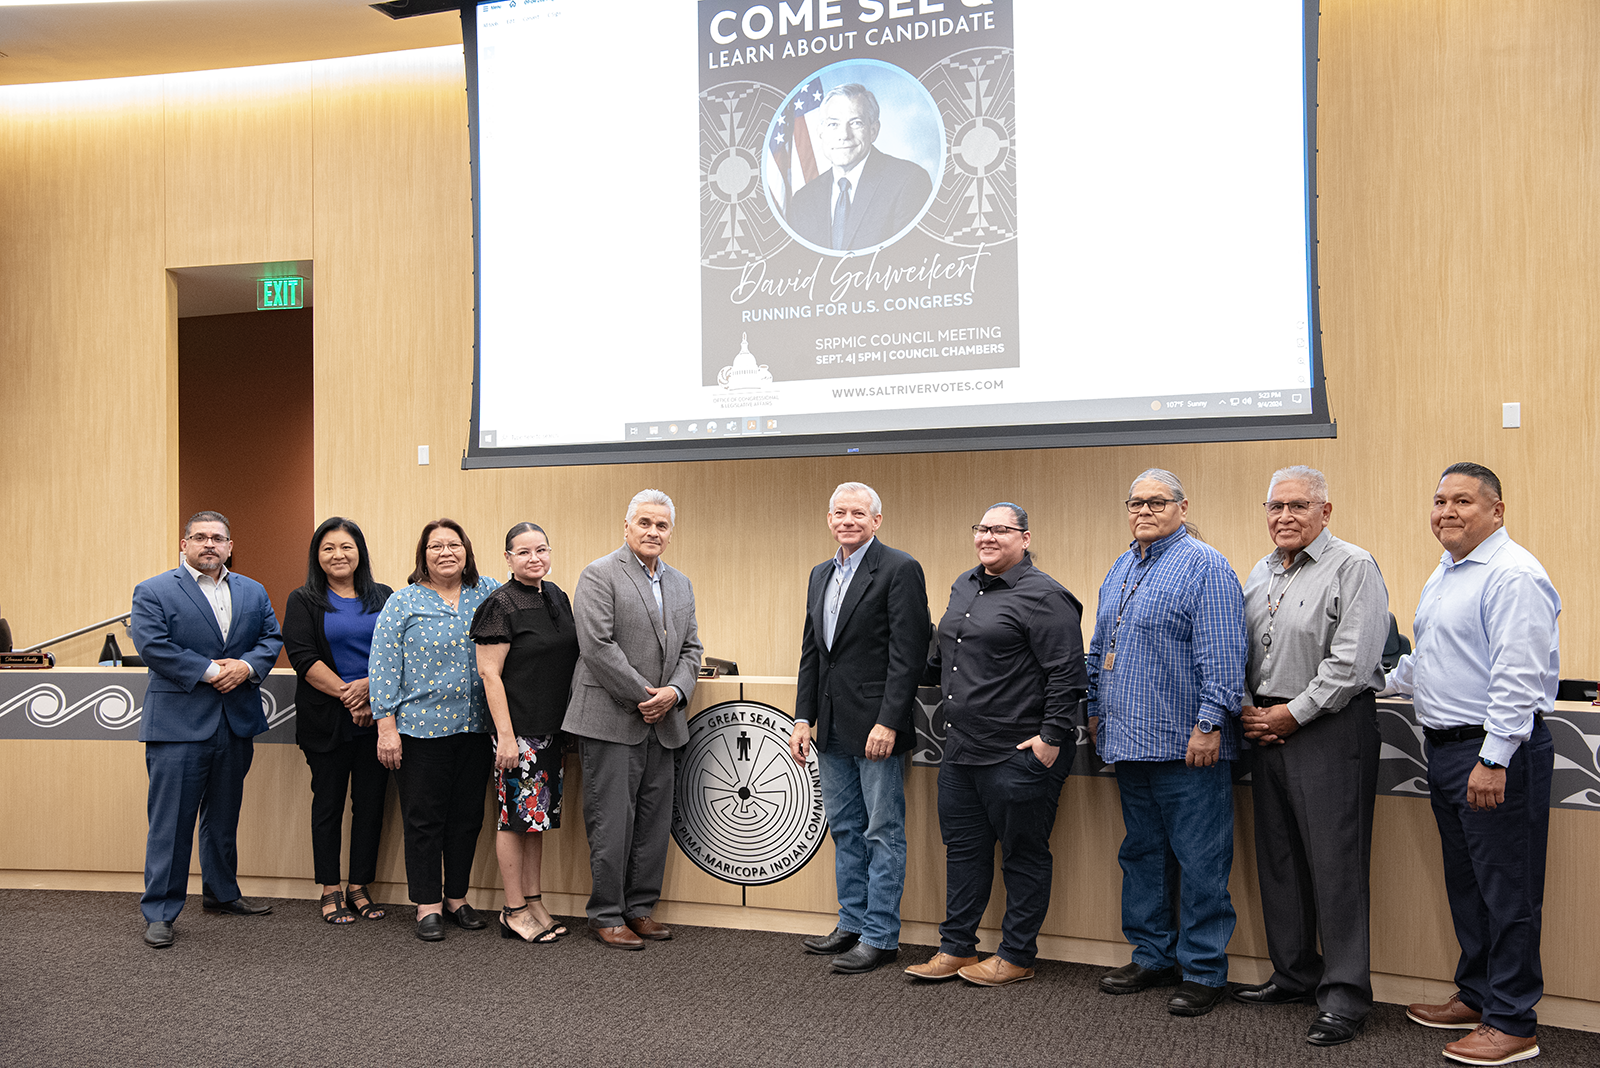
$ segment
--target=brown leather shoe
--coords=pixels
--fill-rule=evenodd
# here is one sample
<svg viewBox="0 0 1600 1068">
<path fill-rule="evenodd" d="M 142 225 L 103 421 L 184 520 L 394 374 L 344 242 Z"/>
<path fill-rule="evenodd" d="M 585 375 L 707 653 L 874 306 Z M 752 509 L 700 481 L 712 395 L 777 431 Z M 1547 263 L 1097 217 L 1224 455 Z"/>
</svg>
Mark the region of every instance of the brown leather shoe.
<svg viewBox="0 0 1600 1068">
<path fill-rule="evenodd" d="M 596 937 L 604 944 L 616 948 L 628 950 L 641 950 L 645 947 L 643 940 L 626 926 L 592 928 Z"/>
<path fill-rule="evenodd" d="M 645 916 L 626 920 L 627 927 L 642 939 L 654 941 L 664 941 L 672 938 L 672 932 L 669 927 L 654 920 L 649 916 Z"/>
<path fill-rule="evenodd" d="M 959 969 L 958 973 L 963 979 L 981 986 L 996 987 L 1034 978 L 1034 971 L 1033 967 L 1023 968 L 1001 958 L 996 953 L 980 963 L 968 965 Z"/>
<path fill-rule="evenodd" d="M 1425 1026 L 1437 1028 L 1474 1030 L 1481 1022 L 1481 1014 L 1462 1003 L 1458 990 L 1444 1004 L 1410 1004 L 1405 1012 L 1409 1019 Z"/>
<path fill-rule="evenodd" d="M 1472 1033 L 1445 1046 L 1442 1052 L 1445 1057 L 1461 1063 L 1473 1065 L 1502 1065 L 1536 1057 L 1541 1053 L 1535 1036 L 1520 1037 L 1509 1035 L 1487 1025 L 1479 1025 Z"/>
<path fill-rule="evenodd" d="M 905 974 L 924 980 L 935 981 L 944 981 L 955 978 L 963 967 L 977 964 L 981 958 L 977 956 L 959 957 L 939 952 L 927 963 L 908 967 L 904 969 Z"/>
</svg>

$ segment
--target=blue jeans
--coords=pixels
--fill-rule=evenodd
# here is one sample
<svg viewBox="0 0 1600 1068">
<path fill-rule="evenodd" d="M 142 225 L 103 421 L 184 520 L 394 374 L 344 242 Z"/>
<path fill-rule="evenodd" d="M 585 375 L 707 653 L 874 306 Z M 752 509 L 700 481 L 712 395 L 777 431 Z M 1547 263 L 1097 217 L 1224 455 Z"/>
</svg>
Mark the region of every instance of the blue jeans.
<svg viewBox="0 0 1600 1068">
<path fill-rule="evenodd" d="M 1134 947 L 1133 961 L 1147 968 L 1162 969 L 1177 963 L 1184 979 L 1217 988 L 1226 984 L 1228 968 L 1226 949 L 1237 922 L 1227 887 L 1233 859 L 1232 763 L 1224 760 L 1206 768 L 1190 767 L 1182 761 L 1123 761 L 1115 764 L 1126 834 L 1118 855 L 1123 874 L 1122 910 L 1124 935 Z"/>
<path fill-rule="evenodd" d="M 819 749 L 817 753 L 825 812 L 835 847 L 837 894 L 840 902 L 838 928 L 861 935 L 861 941 L 881 950 L 895 950 L 899 947 L 900 905 L 904 883 L 907 849 L 905 831 L 904 770 L 907 756 L 893 756 L 875 761 Z"/>
<path fill-rule="evenodd" d="M 1074 749 L 1064 746 L 1054 764 L 1046 769 L 1029 750 L 1014 750 L 1000 763 L 989 765 L 941 764 L 938 782 L 938 807 L 942 840 L 946 848 L 947 915 L 940 927 L 940 951 L 955 957 L 973 956 L 976 952 L 977 928 L 988 904 L 992 887 L 995 845 L 1000 844 L 1006 901 L 998 956 L 1021 968 L 1035 965 L 1037 936 L 1049 907 L 1053 873 L 1050 840 L 1062 788 L 1071 767 Z"/>
</svg>

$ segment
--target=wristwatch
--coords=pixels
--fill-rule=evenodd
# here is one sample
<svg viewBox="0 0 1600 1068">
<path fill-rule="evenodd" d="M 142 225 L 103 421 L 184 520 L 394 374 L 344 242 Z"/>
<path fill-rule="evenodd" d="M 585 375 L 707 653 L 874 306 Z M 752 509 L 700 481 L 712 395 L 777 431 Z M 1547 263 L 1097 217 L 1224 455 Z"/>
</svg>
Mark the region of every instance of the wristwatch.
<svg viewBox="0 0 1600 1068">
<path fill-rule="evenodd" d="M 1218 729 L 1217 725 L 1204 721 L 1199 721 L 1197 725 L 1202 734 L 1210 734 Z"/>
<path fill-rule="evenodd" d="M 1502 769 L 1506 766 L 1496 762 L 1486 757 L 1480 756 L 1479 763 L 1485 767 L 1494 770 Z"/>
</svg>

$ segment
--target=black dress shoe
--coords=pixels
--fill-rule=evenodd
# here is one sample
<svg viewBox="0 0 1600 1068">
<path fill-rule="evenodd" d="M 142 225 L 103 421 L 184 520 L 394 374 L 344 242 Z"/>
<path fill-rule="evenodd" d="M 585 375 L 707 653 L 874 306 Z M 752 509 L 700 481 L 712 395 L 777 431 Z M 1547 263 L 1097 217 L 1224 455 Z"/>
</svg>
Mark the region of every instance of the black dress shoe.
<svg viewBox="0 0 1600 1068">
<path fill-rule="evenodd" d="M 417 920 L 415 931 L 416 937 L 421 940 L 431 942 L 442 941 L 445 937 L 445 932 L 442 914 L 432 913 Z"/>
<path fill-rule="evenodd" d="M 148 923 L 144 938 L 145 943 L 154 948 L 166 948 L 173 945 L 175 938 L 171 921 L 154 921 Z"/>
<path fill-rule="evenodd" d="M 244 897 L 240 897 L 228 902 L 220 902 L 208 897 L 203 897 L 202 906 L 205 911 L 238 916 L 270 914 L 272 906 Z"/>
<path fill-rule="evenodd" d="M 1299 1004 L 1315 1003 L 1314 995 L 1306 993 L 1296 993 L 1269 981 L 1258 985 L 1238 987 L 1232 991 L 1232 996 L 1235 1000 L 1248 1004 L 1260 1005 Z"/>
<path fill-rule="evenodd" d="M 842 954 L 854 947 L 859 941 L 859 933 L 845 931 L 837 927 L 827 935 L 807 937 L 801 941 L 806 953 L 832 956 Z"/>
<path fill-rule="evenodd" d="M 1215 987 L 1207 986 L 1193 981 L 1185 980 L 1179 984 L 1178 988 L 1168 1002 L 1168 1013 L 1180 1016 L 1199 1016 L 1211 1012 L 1227 995 L 1227 985 Z"/>
<path fill-rule="evenodd" d="M 853 974 L 869 972 L 884 964 L 894 962 L 898 957 L 898 949 L 880 949 L 858 940 L 852 949 L 841 955 L 834 958 L 831 964 L 831 970 L 838 973 Z"/>
<path fill-rule="evenodd" d="M 1171 985 L 1178 981 L 1179 975 L 1176 965 L 1158 969 L 1148 969 L 1134 962 L 1103 974 L 1098 981 L 1101 992 L 1118 995 L 1139 992 L 1152 987 Z"/>
<path fill-rule="evenodd" d="M 455 910 L 445 909 L 443 915 L 463 930 L 481 930 L 487 925 L 487 921 L 468 904 L 464 904 Z"/>
<path fill-rule="evenodd" d="M 1318 1015 L 1308 1029 L 1307 1043 L 1317 1046 L 1332 1046 L 1351 1041 L 1362 1029 L 1365 1021 L 1347 1018 L 1333 1013 L 1323 1012 Z"/>
</svg>

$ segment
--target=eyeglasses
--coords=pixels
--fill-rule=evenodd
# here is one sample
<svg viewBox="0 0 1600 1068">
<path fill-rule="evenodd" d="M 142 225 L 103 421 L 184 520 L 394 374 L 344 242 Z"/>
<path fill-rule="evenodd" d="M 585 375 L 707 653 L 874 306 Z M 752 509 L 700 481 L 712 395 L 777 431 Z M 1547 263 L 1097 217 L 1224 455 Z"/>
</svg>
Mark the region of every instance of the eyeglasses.
<svg viewBox="0 0 1600 1068">
<path fill-rule="evenodd" d="M 1264 502 L 1263 506 L 1269 516 L 1275 517 L 1279 516 L 1286 510 L 1295 517 L 1305 517 L 1313 511 L 1321 507 L 1323 502 L 1297 500 L 1288 502 L 1274 501 Z"/>
<path fill-rule="evenodd" d="M 533 549 L 523 548 L 506 552 L 507 556 L 518 562 L 525 562 L 532 556 L 537 555 L 545 558 L 551 554 L 550 546 L 541 546 Z"/>
<path fill-rule="evenodd" d="M 455 554 L 464 550 L 464 545 L 459 542 L 454 542 L 450 543 L 432 543 L 425 546 L 428 552 L 436 555 L 451 554 Z"/>
<path fill-rule="evenodd" d="M 975 536 L 982 536 L 993 535 L 997 537 L 1002 537 L 1009 534 L 1025 532 L 1025 528 L 1003 525 L 980 525 L 971 526 Z"/>
<path fill-rule="evenodd" d="M 1125 503 L 1129 513 L 1136 513 L 1147 507 L 1152 514 L 1161 514 L 1168 504 L 1182 503 L 1176 499 L 1156 498 L 1149 499 L 1129 499 Z"/>
<path fill-rule="evenodd" d="M 231 539 L 226 535 L 189 534 L 185 536 L 184 540 L 202 545 L 223 545 L 229 543 Z"/>
</svg>

